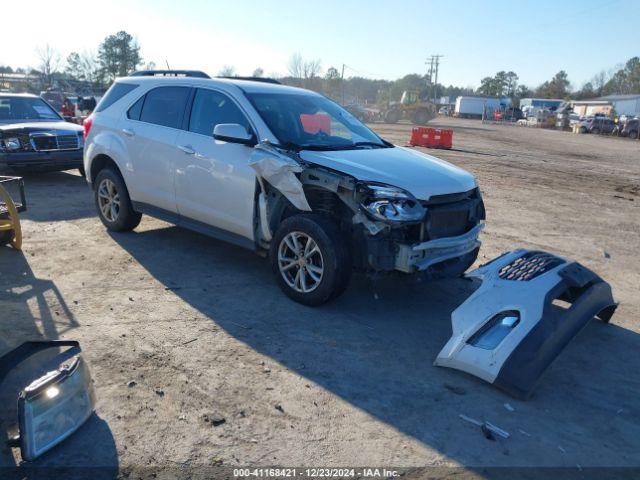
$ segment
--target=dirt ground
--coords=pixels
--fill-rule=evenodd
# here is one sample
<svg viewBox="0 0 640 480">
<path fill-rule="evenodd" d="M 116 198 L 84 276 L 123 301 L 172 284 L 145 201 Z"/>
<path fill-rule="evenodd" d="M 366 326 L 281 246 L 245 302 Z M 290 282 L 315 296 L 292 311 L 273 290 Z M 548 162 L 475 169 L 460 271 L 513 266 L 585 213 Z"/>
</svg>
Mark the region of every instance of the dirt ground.
<svg viewBox="0 0 640 480">
<path fill-rule="evenodd" d="M 98 401 L 96 414 L 77 434 L 35 463 L 40 466 L 100 466 L 124 470 L 136 467 L 263 466 L 462 466 L 481 473 L 484 466 L 589 467 L 640 465 L 640 142 L 511 126 L 486 125 L 474 120 L 436 119 L 432 125 L 454 128 L 454 151 L 424 150 L 475 173 L 483 191 L 488 217 L 479 261 L 518 247 L 545 249 L 580 261 L 611 283 L 620 306 L 609 325 L 592 321 L 556 360 L 529 401 L 518 401 L 461 372 L 431 366 L 434 359 L 451 334 L 450 314 L 474 289 L 464 280 L 427 283 L 395 278 L 374 281 L 357 276 L 341 299 L 320 308 L 306 308 L 287 299 L 276 286 L 266 260 L 239 248 L 145 217 L 134 233 L 109 234 L 96 216 L 89 187 L 75 171 L 26 177 L 29 210 L 24 215 L 24 251 L 0 250 L 0 353 L 28 339 L 79 339 L 91 367 Z M 509 439 L 486 440 L 479 428 L 458 418 L 462 414 L 494 423 L 511 434 Z M 408 142 L 411 126 L 378 124 L 372 128 L 399 146 Z M 16 464 L 19 452 L 1 446 L 0 467 Z"/>
</svg>

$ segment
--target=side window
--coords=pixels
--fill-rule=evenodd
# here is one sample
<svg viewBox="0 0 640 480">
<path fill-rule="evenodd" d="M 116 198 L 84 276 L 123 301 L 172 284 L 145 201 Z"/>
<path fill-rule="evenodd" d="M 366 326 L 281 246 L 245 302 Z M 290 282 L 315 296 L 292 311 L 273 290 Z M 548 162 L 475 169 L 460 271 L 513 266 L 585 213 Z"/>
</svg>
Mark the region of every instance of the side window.
<svg viewBox="0 0 640 480">
<path fill-rule="evenodd" d="M 133 90 L 139 86 L 135 84 L 121 83 L 114 83 L 109 89 L 94 111 L 99 112 L 104 110 L 120 99 Z"/>
<path fill-rule="evenodd" d="M 133 104 L 127 112 L 127 116 L 129 119 L 136 120 L 140 120 L 141 110 L 142 112 L 142 108 L 144 101 L 145 97 L 144 95 Z"/>
<path fill-rule="evenodd" d="M 249 130 L 250 124 L 245 116 L 232 100 L 225 95 L 215 91 L 204 89 L 197 89 L 194 99 L 189 124 L 189 131 L 200 134 L 211 136 L 215 126 L 219 124 L 230 123 L 240 124 Z"/>
<path fill-rule="evenodd" d="M 173 128 L 180 128 L 182 119 L 190 89 L 187 87 L 159 87 L 149 91 L 146 95 L 140 116 L 141 121 Z"/>
</svg>

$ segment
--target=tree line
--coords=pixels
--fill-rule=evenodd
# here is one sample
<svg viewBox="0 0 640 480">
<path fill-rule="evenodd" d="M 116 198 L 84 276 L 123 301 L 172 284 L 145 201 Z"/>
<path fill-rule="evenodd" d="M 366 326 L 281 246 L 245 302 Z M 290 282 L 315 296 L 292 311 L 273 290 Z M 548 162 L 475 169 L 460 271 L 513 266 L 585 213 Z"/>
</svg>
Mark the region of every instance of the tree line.
<svg viewBox="0 0 640 480">
<path fill-rule="evenodd" d="M 485 95 L 517 99 L 534 96 L 543 98 L 584 99 L 615 93 L 640 93 L 640 58 L 634 57 L 621 66 L 608 72 L 601 71 L 579 89 L 574 91 L 565 71 L 561 70 L 550 79 L 533 88 L 520 83 L 517 73 L 510 71 L 499 71 L 495 75 L 482 78 L 477 89 L 439 84 L 434 84 L 428 74 L 410 73 L 396 80 L 373 79 L 358 75 L 344 75 L 344 65 L 340 70 L 332 65 L 324 71 L 320 59 L 304 59 L 301 54 L 295 53 L 289 59 L 286 75 L 271 74 L 285 84 L 316 90 L 342 103 L 354 103 L 381 104 L 400 100 L 402 93 L 407 90 L 416 91 L 424 98 L 455 97 L 461 95 Z M 106 37 L 100 44 L 96 52 L 70 52 L 64 61 L 59 53 L 48 45 L 37 50 L 39 66 L 29 69 L 0 66 L 0 73 L 26 73 L 39 77 L 44 88 L 66 80 L 81 82 L 95 89 L 106 89 L 115 78 L 126 75 L 137 69 L 155 69 L 155 63 L 143 61 L 138 41 L 126 31 L 121 31 Z M 234 66 L 226 65 L 216 74 L 229 77 L 237 76 Z M 252 76 L 262 77 L 266 74 L 260 66 L 253 71 Z"/>
</svg>

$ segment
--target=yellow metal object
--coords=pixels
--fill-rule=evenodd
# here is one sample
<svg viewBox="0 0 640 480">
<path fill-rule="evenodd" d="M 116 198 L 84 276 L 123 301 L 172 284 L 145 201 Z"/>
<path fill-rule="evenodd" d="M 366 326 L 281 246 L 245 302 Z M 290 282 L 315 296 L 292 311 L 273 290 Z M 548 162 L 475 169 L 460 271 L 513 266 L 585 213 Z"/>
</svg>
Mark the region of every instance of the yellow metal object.
<svg viewBox="0 0 640 480">
<path fill-rule="evenodd" d="M 0 232 L 8 231 L 12 231 L 13 235 L 11 242 L 11 244 L 15 249 L 20 250 L 22 243 L 22 234 L 19 216 L 15 204 L 3 186 L 0 184 L 0 204 L 3 204 L 7 211 L 8 218 L 0 219 Z"/>
</svg>

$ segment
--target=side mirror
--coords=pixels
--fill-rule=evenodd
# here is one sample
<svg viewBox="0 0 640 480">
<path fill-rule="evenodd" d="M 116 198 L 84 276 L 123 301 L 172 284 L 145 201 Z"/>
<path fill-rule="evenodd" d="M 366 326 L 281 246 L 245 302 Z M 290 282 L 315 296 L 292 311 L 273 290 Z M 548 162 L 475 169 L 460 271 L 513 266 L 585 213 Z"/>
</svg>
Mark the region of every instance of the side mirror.
<svg viewBox="0 0 640 480">
<path fill-rule="evenodd" d="M 223 141 L 226 142 L 242 144 L 250 146 L 255 146 L 257 143 L 255 137 L 252 133 L 249 133 L 245 127 L 239 124 L 233 124 L 219 124 L 214 127 L 213 136 L 215 140 Z"/>
</svg>

